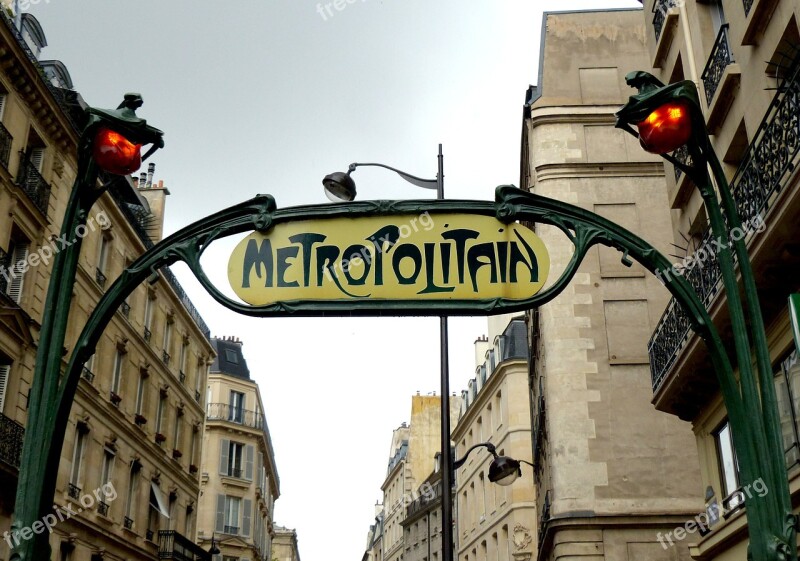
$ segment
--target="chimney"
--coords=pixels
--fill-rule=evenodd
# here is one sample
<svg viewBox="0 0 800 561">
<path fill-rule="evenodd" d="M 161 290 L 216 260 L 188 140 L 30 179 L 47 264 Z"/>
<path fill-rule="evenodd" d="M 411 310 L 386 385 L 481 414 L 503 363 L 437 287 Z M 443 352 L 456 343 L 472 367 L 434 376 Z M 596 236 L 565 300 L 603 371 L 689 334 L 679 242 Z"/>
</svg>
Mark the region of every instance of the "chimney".
<svg viewBox="0 0 800 561">
<path fill-rule="evenodd" d="M 161 179 L 154 187 L 153 182 L 153 178 L 155 167 L 155 163 L 149 163 L 147 172 L 142 172 L 137 185 L 139 194 L 146 200 L 149 206 L 152 217 L 147 226 L 147 232 L 151 240 L 156 243 L 162 239 L 163 233 L 164 217 L 166 198 L 170 193 Z"/>
<path fill-rule="evenodd" d="M 148 166 L 148 168 L 145 188 L 149 188 L 148 189 L 152 187 L 152 182 L 154 174 L 155 167 L 155 163 L 151 162 Z"/>
</svg>

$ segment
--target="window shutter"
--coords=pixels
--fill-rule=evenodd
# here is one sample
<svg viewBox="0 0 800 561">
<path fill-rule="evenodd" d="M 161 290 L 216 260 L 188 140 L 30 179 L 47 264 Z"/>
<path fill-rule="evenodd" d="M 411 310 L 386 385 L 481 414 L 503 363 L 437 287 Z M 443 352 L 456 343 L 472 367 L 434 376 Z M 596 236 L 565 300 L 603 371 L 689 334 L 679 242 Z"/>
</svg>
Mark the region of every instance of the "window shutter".
<svg viewBox="0 0 800 561">
<path fill-rule="evenodd" d="M 39 172 L 41 173 L 44 156 L 44 148 L 40 147 L 30 149 L 29 160 L 30 164 Z"/>
<path fill-rule="evenodd" d="M 13 276 L 11 281 L 8 286 L 7 294 L 14 302 L 19 303 L 21 298 L 25 273 L 22 273 L 18 264 L 27 260 L 29 248 L 29 242 L 17 242 L 14 246 L 11 262 L 11 267 L 13 267 Z"/>
<path fill-rule="evenodd" d="M 229 465 L 229 461 L 228 457 L 229 453 L 230 441 L 226 439 L 220 439 L 220 467 L 219 471 L 221 475 L 229 475 L 228 469 Z"/>
<path fill-rule="evenodd" d="M 224 532 L 225 518 L 225 507 L 226 497 L 222 494 L 218 494 L 217 499 L 216 516 L 215 527 L 215 531 L 220 533 Z"/>
<path fill-rule="evenodd" d="M 263 458 L 263 456 L 262 451 L 258 451 L 257 460 L 257 468 L 256 475 L 258 478 L 259 485 L 262 481 Z M 263 487 L 262 485 L 262 489 L 263 491 Z"/>
<path fill-rule="evenodd" d="M 252 501 L 249 499 L 243 499 L 243 505 L 242 528 L 240 534 L 244 537 L 249 537 L 251 533 L 251 521 Z"/>
<path fill-rule="evenodd" d="M 247 445 L 246 448 L 245 471 L 245 479 L 252 481 L 253 479 L 253 471 L 254 449 L 254 445 Z"/>
<path fill-rule="evenodd" d="M 10 365 L 0 365 L 0 413 L 2 413 L 4 409 L 4 403 L 9 377 L 10 369 Z"/>
</svg>

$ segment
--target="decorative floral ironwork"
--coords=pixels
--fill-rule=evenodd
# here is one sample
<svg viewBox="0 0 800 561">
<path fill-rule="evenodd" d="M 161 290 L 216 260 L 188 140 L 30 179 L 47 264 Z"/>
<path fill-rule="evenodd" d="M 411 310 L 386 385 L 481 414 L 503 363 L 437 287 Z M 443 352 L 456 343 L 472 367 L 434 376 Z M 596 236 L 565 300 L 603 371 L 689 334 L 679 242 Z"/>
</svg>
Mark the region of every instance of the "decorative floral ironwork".
<svg viewBox="0 0 800 561">
<path fill-rule="evenodd" d="M 4 463 L 15 468 L 19 468 L 25 430 L 23 426 L 10 418 L 0 413 L 0 462 Z"/>
<path fill-rule="evenodd" d="M 710 105 L 721 81 L 725 68 L 734 62 L 728 38 L 728 24 L 723 24 L 720 29 L 710 56 L 701 77 L 704 87 L 707 104 Z"/>
<path fill-rule="evenodd" d="M 46 216 L 48 208 L 51 190 L 50 186 L 44 179 L 34 164 L 30 160 L 29 155 L 23 152 L 17 182 L 20 187 L 26 194 L 37 208 Z"/>
<path fill-rule="evenodd" d="M 688 145 L 684 145 L 679 148 L 673 152 L 672 156 L 678 161 L 688 166 L 692 166 L 692 161 L 688 151 Z M 676 165 L 674 168 L 675 180 L 677 184 L 683 172 Z"/>
<path fill-rule="evenodd" d="M 0 163 L 6 168 L 8 168 L 13 137 L 2 123 L 0 123 Z"/>
<path fill-rule="evenodd" d="M 743 5 L 746 18 L 748 16 L 753 4 L 754 0 L 743 0 Z"/>
</svg>

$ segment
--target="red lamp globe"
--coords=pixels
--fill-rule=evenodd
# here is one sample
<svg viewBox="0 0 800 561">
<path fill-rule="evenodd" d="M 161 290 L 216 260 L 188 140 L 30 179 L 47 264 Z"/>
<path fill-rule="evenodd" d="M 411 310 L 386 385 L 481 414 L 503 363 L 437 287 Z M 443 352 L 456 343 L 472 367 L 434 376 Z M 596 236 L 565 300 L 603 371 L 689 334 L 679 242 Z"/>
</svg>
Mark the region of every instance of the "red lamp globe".
<svg viewBox="0 0 800 561">
<path fill-rule="evenodd" d="M 138 170 L 142 162 L 140 149 L 142 145 L 133 143 L 116 131 L 106 128 L 101 128 L 96 135 L 94 140 L 93 153 L 94 158 L 100 168 L 107 172 L 120 175 L 129 175 Z"/>
<path fill-rule="evenodd" d="M 644 120 L 637 124 L 640 143 L 645 151 L 656 154 L 662 154 L 671 152 L 688 142 L 692 132 L 690 107 L 686 102 L 677 101 L 667 103 L 657 108 Z"/>
</svg>

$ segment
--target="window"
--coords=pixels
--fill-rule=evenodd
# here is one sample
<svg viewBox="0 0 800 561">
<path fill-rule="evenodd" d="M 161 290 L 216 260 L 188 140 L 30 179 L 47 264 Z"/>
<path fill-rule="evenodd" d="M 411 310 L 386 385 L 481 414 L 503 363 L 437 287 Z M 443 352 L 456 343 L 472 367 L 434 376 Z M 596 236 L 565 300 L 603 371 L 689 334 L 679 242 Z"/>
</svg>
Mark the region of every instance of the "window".
<svg viewBox="0 0 800 561">
<path fill-rule="evenodd" d="M 220 473 L 224 475 L 251 480 L 253 479 L 254 447 L 225 439 L 220 440 Z"/>
<path fill-rule="evenodd" d="M 104 449 L 104 454 L 101 475 L 101 486 L 112 482 L 114 464 L 116 458 L 116 454 L 114 450 L 107 445 Z"/>
<path fill-rule="evenodd" d="M 174 323 L 168 320 L 165 325 L 163 341 L 164 358 L 164 362 L 168 364 L 170 355 L 171 345 L 171 340 L 173 327 Z"/>
<path fill-rule="evenodd" d="M 141 465 L 138 461 L 134 460 L 132 463 L 129 476 L 129 481 L 127 498 L 126 503 L 125 516 L 126 520 L 124 522 L 126 528 L 131 529 L 133 524 L 133 518 L 135 514 L 138 502 L 138 490 Z"/>
<path fill-rule="evenodd" d="M 11 365 L 9 360 L 4 357 L 0 356 L 0 413 L 2 413 L 4 409 L 4 403 L 9 381 Z"/>
<path fill-rule="evenodd" d="M 160 397 L 157 409 L 156 424 L 156 432 L 162 435 L 162 427 L 163 423 L 164 409 L 166 401 L 166 396 L 162 394 Z"/>
<path fill-rule="evenodd" d="M 143 415 L 144 401 L 146 382 L 148 376 L 146 372 L 142 371 L 141 370 L 138 382 L 137 392 L 135 413 L 138 415 Z"/>
<path fill-rule="evenodd" d="M 800 406 L 800 364 L 797 353 L 793 351 L 777 366 L 774 376 L 782 438 L 787 469 L 800 462 L 800 427 L 798 423 L 798 413 Z"/>
<path fill-rule="evenodd" d="M 181 344 L 179 358 L 179 369 L 181 373 L 185 374 L 186 370 L 186 357 L 187 353 L 188 341 L 184 339 Z"/>
<path fill-rule="evenodd" d="M 181 449 L 181 445 L 180 441 L 181 435 L 181 428 L 183 412 L 183 409 L 179 408 L 176 408 L 175 422 L 173 436 L 173 443 L 174 449 L 179 450 Z"/>
<path fill-rule="evenodd" d="M 17 239 L 11 241 L 4 270 L 2 271 L 4 291 L 15 303 L 19 304 L 21 300 L 25 274 L 23 269 L 27 270 L 27 264 L 30 242 L 26 239 Z"/>
<path fill-rule="evenodd" d="M 96 273 L 96 281 L 102 288 L 105 284 L 107 275 L 107 265 L 110 242 L 111 242 L 110 238 L 105 235 L 100 235 L 100 243 Z"/>
<path fill-rule="evenodd" d="M 230 394 L 229 407 L 230 405 L 229 414 L 229 420 L 238 423 L 244 423 L 244 416 L 245 394 L 243 393 L 231 390 Z"/>
<path fill-rule="evenodd" d="M 145 340 L 150 341 L 151 336 L 152 320 L 153 316 L 154 300 L 154 296 L 148 291 L 147 297 L 145 303 L 144 328 L 144 336 Z"/>
<path fill-rule="evenodd" d="M 116 352 L 114 362 L 112 384 L 111 390 L 112 394 L 119 395 L 120 391 L 122 373 L 124 358 L 124 354 L 119 348 Z"/>
<path fill-rule="evenodd" d="M 86 433 L 87 431 L 86 426 L 80 423 L 76 429 L 75 442 L 73 452 L 72 463 L 69 482 L 70 486 L 69 493 L 72 498 L 79 498 L 81 487 L 82 467 L 84 456 L 86 440 Z"/>
<path fill-rule="evenodd" d="M 502 396 L 502 392 L 498 391 L 495 397 L 495 406 L 497 421 L 497 427 L 501 426 L 503 423 L 503 419 Z"/>
<path fill-rule="evenodd" d="M 193 516 L 194 511 L 194 507 L 193 502 L 186 506 L 185 516 L 184 536 L 193 536 L 192 528 Z"/>
<path fill-rule="evenodd" d="M 241 500 L 237 497 L 233 497 L 227 496 L 225 502 L 225 525 L 224 532 L 231 534 L 239 534 L 239 513 Z"/>
<path fill-rule="evenodd" d="M 231 349 L 225 349 L 225 355 L 227 362 L 229 362 L 233 364 L 238 364 L 238 355 L 235 350 Z"/>
<path fill-rule="evenodd" d="M 720 478 L 723 490 L 723 506 L 729 510 L 743 503 L 744 498 L 741 493 L 735 493 L 739 487 L 739 478 L 738 465 L 734 448 L 732 438 L 729 422 L 726 420 L 713 434 L 714 436 L 720 473 Z"/>
</svg>

